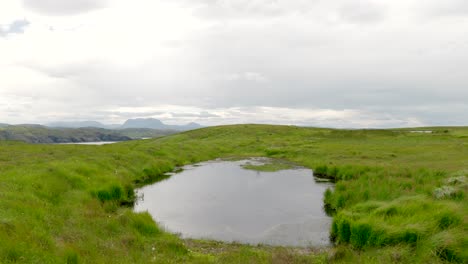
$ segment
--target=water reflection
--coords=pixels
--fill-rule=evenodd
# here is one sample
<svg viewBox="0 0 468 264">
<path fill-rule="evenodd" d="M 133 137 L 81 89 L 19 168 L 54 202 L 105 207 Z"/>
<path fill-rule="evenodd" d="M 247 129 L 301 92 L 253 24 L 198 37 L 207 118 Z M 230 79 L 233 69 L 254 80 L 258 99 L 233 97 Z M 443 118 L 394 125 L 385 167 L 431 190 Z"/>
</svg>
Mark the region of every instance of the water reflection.
<svg viewBox="0 0 468 264">
<path fill-rule="evenodd" d="M 218 160 L 185 167 L 183 172 L 174 175 L 167 180 L 143 188 L 138 191 L 144 198 L 135 205 L 135 211 L 148 211 L 164 227 L 169 231 L 179 233 L 184 237 L 195 238 L 207 238 L 226 241 L 235 241 L 253 244 L 261 243 L 275 245 L 304 246 L 320 246 L 329 244 L 329 231 L 331 220 L 323 210 L 323 193 L 333 183 L 318 183 L 314 180 L 311 169 L 298 168 L 273 172 L 261 172 L 243 169 L 242 166 L 249 162 L 260 162 L 256 160 L 228 161 Z"/>
</svg>

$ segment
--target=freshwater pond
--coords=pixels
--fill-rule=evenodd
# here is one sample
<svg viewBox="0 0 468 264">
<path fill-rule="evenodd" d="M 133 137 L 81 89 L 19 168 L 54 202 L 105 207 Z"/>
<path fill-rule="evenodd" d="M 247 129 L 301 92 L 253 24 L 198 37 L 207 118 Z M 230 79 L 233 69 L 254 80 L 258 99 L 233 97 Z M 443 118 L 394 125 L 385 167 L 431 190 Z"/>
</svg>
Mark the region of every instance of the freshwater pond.
<svg viewBox="0 0 468 264">
<path fill-rule="evenodd" d="M 184 167 L 182 172 L 173 175 L 168 179 L 142 188 L 137 191 L 140 198 L 135 206 L 134 210 L 138 212 L 148 211 L 159 224 L 169 232 L 178 233 L 184 238 L 198 238 L 219 240 L 229 242 L 233 241 L 251 244 L 260 244 L 291 246 L 325 246 L 330 245 L 329 234 L 331 219 L 323 210 L 323 194 L 327 188 L 332 188 L 334 184 L 325 182 L 316 182 L 310 169 L 299 167 L 273 172 L 262 172 L 245 169 L 241 166 L 248 164 L 258 165 L 269 160 L 258 158 L 238 161 L 228 161 L 218 160 L 201 163 Z"/>
</svg>

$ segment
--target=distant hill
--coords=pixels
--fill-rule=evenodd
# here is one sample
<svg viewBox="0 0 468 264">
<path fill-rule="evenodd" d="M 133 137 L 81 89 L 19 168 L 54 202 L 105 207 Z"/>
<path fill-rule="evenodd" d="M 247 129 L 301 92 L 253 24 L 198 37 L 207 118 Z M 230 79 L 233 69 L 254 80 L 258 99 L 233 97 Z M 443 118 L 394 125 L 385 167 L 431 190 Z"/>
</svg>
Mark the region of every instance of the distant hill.
<svg viewBox="0 0 468 264">
<path fill-rule="evenodd" d="M 8 126 L 0 127 L 0 140 L 11 140 L 22 141 L 30 143 L 71 143 L 88 142 L 111 141 L 123 141 L 142 138 L 154 138 L 176 133 L 178 131 L 170 130 L 141 129 L 133 128 L 118 130 L 112 130 L 92 127 L 80 128 L 54 128 L 38 125 L 10 125 Z"/>
<path fill-rule="evenodd" d="M 165 124 L 159 120 L 158 119 L 150 118 L 142 119 L 144 118 L 139 118 L 135 119 L 130 119 L 125 122 L 121 127 L 122 128 L 143 128 L 162 129 L 166 129 L 177 130 L 182 131 L 195 129 L 203 127 L 202 126 L 196 123 L 191 123 L 184 125 L 169 125 Z"/>
<path fill-rule="evenodd" d="M 84 142 L 107 141 L 120 141 L 131 140 L 131 138 L 116 132 L 99 128 L 80 128 L 76 129 L 70 128 L 50 128 L 38 125 L 11 125 L 11 126 L 0 128 L 0 140 L 16 140 L 31 143 L 63 143 Z"/>
<path fill-rule="evenodd" d="M 125 122 L 121 127 L 124 128 L 144 128 L 161 129 L 166 128 L 166 125 L 161 122 L 160 120 L 151 118 L 144 119 L 140 118 L 136 118 L 138 119 L 130 119 Z"/>
<path fill-rule="evenodd" d="M 191 130 L 196 129 L 204 127 L 199 124 L 194 122 L 190 122 L 192 123 L 189 123 L 185 125 L 179 126 L 181 129 L 179 130 Z"/>
<path fill-rule="evenodd" d="M 46 126 L 56 128 L 77 128 L 92 127 L 110 129 L 119 129 L 138 128 L 142 128 L 162 130 L 172 130 L 183 131 L 201 128 L 202 126 L 196 123 L 191 123 L 184 125 L 169 125 L 165 124 L 158 119 L 150 118 L 139 118 L 135 119 L 129 119 L 122 124 L 103 124 L 99 122 L 95 121 L 90 121 L 66 122 L 68 121 L 60 122 L 56 122 L 47 124 Z"/>
<path fill-rule="evenodd" d="M 52 127 L 68 127 L 72 128 L 87 127 L 101 127 L 105 126 L 101 123 L 96 121 L 79 121 L 77 122 L 56 122 L 48 124 L 47 125 L 47 126 Z"/>
<path fill-rule="evenodd" d="M 133 139 L 150 138 L 154 138 L 168 135 L 178 133 L 179 131 L 174 130 L 162 129 L 140 128 L 127 128 L 123 129 L 113 130 L 120 134 L 127 136 Z"/>
<path fill-rule="evenodd" d="M 167 125 L 157 119 L 151 118 L 128 119 L 124 124 L 105 124 L 95 121 L 67 121 L 50 123 L 46 125 L 31 124 L 11 125 L 0 123 L 0 140 L 17 140 L 32 143 L 62 143 L 112 141 L 122 141 L 134 139 L 149 138 L 159 137 L 176 133 L 182 131 L 192 130 L 203 127 L 201 125 L 193 122 L 185 125 Z"/>
<path fill-rule="evenodd" d="M 55 122 L 47 124 L 45 125 L 49 127 L 60 128 L 77 128 L 92 127 L 110 129 L 114 128 L 118 128 L 121 126 L 118 124 L 114 124 L 108 125 L 95 121 L 80 121 L 72 122 L 74 121 L 67 122 L 69 121 L 65 121 L 61 122 Z"/>
</svg>

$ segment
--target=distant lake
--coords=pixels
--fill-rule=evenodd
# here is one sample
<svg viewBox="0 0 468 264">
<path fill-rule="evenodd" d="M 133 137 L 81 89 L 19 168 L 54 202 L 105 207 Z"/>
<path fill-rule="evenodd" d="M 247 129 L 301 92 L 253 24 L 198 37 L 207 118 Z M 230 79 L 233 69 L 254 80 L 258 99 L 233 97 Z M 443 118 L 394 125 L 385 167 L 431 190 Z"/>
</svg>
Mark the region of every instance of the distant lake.
<svg viewBox="0 0 468 264">
<path fill-rule="evenodd" d="M 70 145 L 103 145 L 116 143 L 118 142 L 112 141 L 101 141 L 97 142 L 77 142 L 63 143 L 59 143 L 57 144 Z"/>
<path fill-rule="evenodd" d="M 252 244 L 260 243 L 274 245 L 297 246 L 323 246 L 330 245 L 329 234 L 331 219 L 323 210 L 323 194 L 327 188 L 333 188 L 333 183 L 320 183 L 315 181 L 311 170 L 302 167 L 274 172 L 261 172 L 245 169 L 241 166 L 250 163 L 262 163 L 258 160 L 225 161 L 217 160 L 184 167 L 183 171 L 172 176 L 168 179 L 137 190 L 141 198 L 135 206 L 137 212 L 148 211 L 159 224 L 170 232 L 179 233 L 185 238 L 203 238 L 226 241 L 234 241 Z"/>
</svg>

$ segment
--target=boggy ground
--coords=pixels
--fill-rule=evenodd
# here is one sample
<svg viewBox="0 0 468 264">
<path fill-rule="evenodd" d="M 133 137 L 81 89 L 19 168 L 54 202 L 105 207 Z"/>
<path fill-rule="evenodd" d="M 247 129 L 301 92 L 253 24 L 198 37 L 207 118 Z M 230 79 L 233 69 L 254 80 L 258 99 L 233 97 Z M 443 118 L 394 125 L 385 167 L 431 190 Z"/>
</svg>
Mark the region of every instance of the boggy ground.
<svg viewBox="0 0 468 264">
<path fill-rule="evenodd" d="M 35 145 L 13 142 L 0 141 L 0 263 L 298 263 L 436 263 L 453 262 L 464 263 L 468 261 L 467 203 L 466 198 L 468 170 L 468 128 L 438 128 L 379 130 L 340 130 L 261 125 L 235 125 L 200 129 L 157 139 L 126 142 L 101 146 L 63 145 Z M 312 169 L 319 175 L 332 178 L 337 181 L 335 191 L 326 193 L 324 199 L 328 210 L 335 214 L 331 234 L 338 247 L 331 249 L 301 249 L 219 243 L 211 241 L 183 240 L 160 229 L 147 213 L 135 214 L 129 206 L 134 199 L 134 188 L 164 178 L 164 173 L 183 165 L 217 158 L 263 156 L 287 160 Z M 415 130 L 430 130 L 434 133 L 409 132 Z"/>
</svg>

